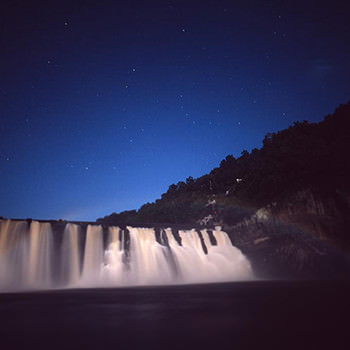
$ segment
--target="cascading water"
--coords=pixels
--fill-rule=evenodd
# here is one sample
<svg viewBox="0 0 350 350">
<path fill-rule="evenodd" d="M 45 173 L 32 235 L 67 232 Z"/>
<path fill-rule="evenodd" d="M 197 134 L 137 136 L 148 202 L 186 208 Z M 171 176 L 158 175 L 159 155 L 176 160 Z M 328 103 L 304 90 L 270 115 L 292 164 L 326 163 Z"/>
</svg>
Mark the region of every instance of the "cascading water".
<svg viewBox="0 0 350 350">
<path fill-rule="evenodd" d="M 28 282 L 28 269 L 29 247 L 29 236 L 27 232 L 28 227 L 26 222 L 19 222 L 7 220 L 1 222 L 0 233 L 0 287 L 3 286 L 16 289 L 24 285 Z"/>
<path fill-rule="evenodd" d="M 41 223 L 34 221 L 30 225 L 29 240 L 29 251 L 28 274 L 28 284 L 34 287 L 38 285 L 45 287 L 50 287 L 52 283 L 53 248 L 53 240 L 51 226 L 49 223 Z"/>
<path fill-rule="evenodd" d="M 15 290 L 35 288 L 50 288 L 148 285 L 219 282 L 251 279 L 253 277 L 249 262 L 239 249 L 233 246 L 227 234 L 220 230 L 209 231 L 204 229 L 199 232 L 195 230 L 173 232 L 170 228 L 162 229 L 156 234 L 154 229 L 129 227 L 125 230 L 110 226 L 105 233 L 100 225 L 90 225 L 86 227 L 70 223 L 66 224 L 60 233 L 53 233 L 51 224 L 34 221 L 29 224 L 25 221 L 1 220 L 0 225 L 0 290 Z"/>
<path fill-rule="evenodd" d="M 80 256 L 79 241 L 80 229 L 78 225 L 68 223 L 65 228 L 63 236 L 62 246 L 61 253 L 61 273 L 62 283 L 65 283 L 69 285 L 73 285 L 79 280 L 80 274 Z"/>
<path fill-rule="evenodd" d="M 86 240 L 85 244 L 83 265 L 82 274 L 82 282 L 87 285 L 93 285 L 93 283 L 100 283 L 101 274 L 103 265 L 103 242 L 102 227 L 99 225 L 88 225 L 86 235 Z"/>
</svg>

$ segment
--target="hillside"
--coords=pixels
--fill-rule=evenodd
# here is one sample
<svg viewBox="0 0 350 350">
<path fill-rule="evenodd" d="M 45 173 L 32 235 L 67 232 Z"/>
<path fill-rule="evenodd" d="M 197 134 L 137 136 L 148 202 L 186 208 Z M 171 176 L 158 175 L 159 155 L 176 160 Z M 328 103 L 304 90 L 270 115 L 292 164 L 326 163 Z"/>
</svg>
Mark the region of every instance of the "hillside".
<svg viewBox="0 0 350 350">
<path fill-rule="evenodd" d="M 232 226 L 238 223 L 244 218 L 250 217 L 258 208 L 269 207 L 275 215 L 282 216 L 293 214 L 295 218 L 299 210 L 303 213 L 309 210 L 321 210 L 317 205 L 323 207 L 323 215 L 332 215 L 340 220 L 347 221 L 350 205 L 350 186 L 349 182 L 350 170 L 348 153 L 350 149 L 350 101 L 346 104 L 339 106 L 332 115 L 327 115 L 320 123 L 296 122 L 287 129 L 266 135 L 261 149 L 254 149 L 250 152 L 244 150 L 238 158 L 229 155 L 211 172 L 196 179 L 190 177 L 183 181 L 170 185 L 168 191 L 153 203 L 147 203 L 137 210 L 115 213 L 96 220 L 100 223 L 114 225 L 154 223 L 203 225 L 208 226 L 216 224 Z M 327 234 L 330 228 L 318 227 Z"/>
</svg>

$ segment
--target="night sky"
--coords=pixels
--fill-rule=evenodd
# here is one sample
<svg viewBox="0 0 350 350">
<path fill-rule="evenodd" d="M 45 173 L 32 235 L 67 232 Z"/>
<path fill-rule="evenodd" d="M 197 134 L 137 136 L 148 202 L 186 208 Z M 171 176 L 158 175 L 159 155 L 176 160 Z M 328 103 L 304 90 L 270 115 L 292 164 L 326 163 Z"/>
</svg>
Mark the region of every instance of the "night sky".
<svg viewBox="0 0 350 350">
<path fill-rule="evenodd" d="M 345 2 L 328 2 L 328 6 L 321 6 L 321 2 L 273 1 L 158 1 L 121 2 L 117 1 L 75 1 L 67 2 L 3 1 L 0 10 L 0 129 L 0 215 L 12 218 L 91 220 L 115 212 L 137 208 L 160 197 L 170 184 L 184 180 L 189 176 L 198 177 L 210 171 L 228 154 L 239 156 L 242 150 L 261 147 L 264 134 L 285 128 L 299 120 L 319 121 L 338 105 L 350 100 L 350 27 Z"/>
</svg>

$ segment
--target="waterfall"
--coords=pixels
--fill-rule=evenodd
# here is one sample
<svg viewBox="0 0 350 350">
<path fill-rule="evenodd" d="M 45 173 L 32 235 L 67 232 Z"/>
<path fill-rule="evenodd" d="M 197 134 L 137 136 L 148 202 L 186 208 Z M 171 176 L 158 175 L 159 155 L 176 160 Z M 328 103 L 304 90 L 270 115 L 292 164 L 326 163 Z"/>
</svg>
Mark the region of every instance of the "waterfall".
<svg viewBox="0 0 350 350">
<path fill-rule="evenodd" d="M 135 284 L 154 284 L 169 283 L 171 278 L 171 272 L 169 269 L 169 265 L 166 259 L 166 252 L 167 248 L 156 241 L 154 229 L 145 228 L 134 228 L 128 227 L 130 234 L 130 274 L 131 282 Z"/>
<path fill-rule="evenodd" d="M 121 230 L 117 227 L 109 227 L 109 232 L 108 247 L 105 253 L 105 258 L 106 264 L 103 271 L 107 283 L 111 285 L 117 284 L 120 285 L 125 285 L 125 274 L 126 266 L 124 263 L 125 259 L 124 242 Z"/>
<path fill-rule="evenodd" d="M 83 266 L 82 273 L 82 280 L 84 284 L 90 285 L 94 283 L 99 284 L 100 280 L 101 271 L 103 263 L 103 244 L 102 227 L 99 225 L 88 225 L 86 234 L 86 238 L 84 256 Z"/>
<path fill-rule="evenodd" d="M 62 282 L 71 285 L 73 285 L 78 282 L 80 275 L 80 256 L 79 241 L 80 229 L 78 225 L 68 223 L 65 228 L 63 238 L 61 253 L 61 260 Z"/>
<path fill-rule="evenodd" d="M 26 234 L 28 227 L 27 223 L 23 221 L 15 221 L 5 220 L 1 222 L 0 233 L 0 289 L 3 285 L 4 287 L 19 288 L 27 284 L 28 280 L 27 275 L 28 263 L 27 265 L 28 255 L 28 250 L 29 238 Z"/>
<path fill-rule="evenodd" d="M 29 285 L 34 286 L 39 285 L 45 287 L 50 287 L 52 276 L 53 242 L 51 226 L 49 223 L 40 223 L 36 221 L 33 221 L 30 226 L 29 239 L 29 254 L 28 277 L 28 281 Z"/>
<path fill-rule="evenodd" d="M 249 262 L 239 249 L 233 246 L 228 235 L 219 229 L 212 231 L 204 229 L 198 231 L 194 229 L 190 230 L 174 231 L 170 228 L 161 229 L 156 233 L 154 229 L 129 227 L 123 230 L 117 227 L 109 227 L 108 232 L 103 230 L 102 225 L 80 225 L 69 223 L 52 226 L 51 223 L 34 221 L 29 224 L 25 221 L 4 220 L 0 222 L 0 290 L 16 290 L 38 288 L 64 288 L 114 286 L 156 285 L 167 284 L 202 283 L 247 280 L 253 277 Z"/>
</svg>

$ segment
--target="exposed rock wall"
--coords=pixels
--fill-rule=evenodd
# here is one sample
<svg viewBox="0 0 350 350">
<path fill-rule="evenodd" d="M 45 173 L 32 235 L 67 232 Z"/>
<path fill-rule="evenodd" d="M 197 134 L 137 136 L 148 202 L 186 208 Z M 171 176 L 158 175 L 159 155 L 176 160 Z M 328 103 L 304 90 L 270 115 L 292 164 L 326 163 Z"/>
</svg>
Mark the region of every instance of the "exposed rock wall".
<svg viewBox="0 0 350 350">
<path fill-rule="evenodd" d="M 252 263 L 255 272 L 258 277 L 269 278 L 350 278 L 350 261 L 346 250 L 348 239 L 347 218 L 342 211 L 346 206 L 340 208 L 337 199 L 331 198 L 327 200 L 315 197 L 309 189 L 296 194 L 280 205 L 274 204 L 258 210 L 254 215 L 233 226 L 223 225 L 223 230 L 228 232 L 234 244 L 244 252 Z"/>
<path fill-rule="evenodd" d="M 320 191 L 316 192 L 309 189 L 298 192 L 288 198 L 278 205 L 274 213 L 280 220 L 302 226 L 308 231 L 320 239 L 330 241 L 334 244 L 342 247 L 347 250 L 350 246 L 350 236 L 349 232 L 350 218 L 350 196 L 346 191 L 338 189 L 330 191 Z"/>
</svg>

